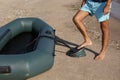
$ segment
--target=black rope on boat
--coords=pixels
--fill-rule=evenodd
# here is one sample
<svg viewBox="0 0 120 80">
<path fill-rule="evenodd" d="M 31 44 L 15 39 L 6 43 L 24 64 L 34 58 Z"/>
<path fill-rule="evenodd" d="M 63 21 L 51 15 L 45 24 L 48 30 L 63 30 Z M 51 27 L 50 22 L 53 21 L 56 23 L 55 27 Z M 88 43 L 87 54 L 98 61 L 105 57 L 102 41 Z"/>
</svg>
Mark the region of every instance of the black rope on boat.
<svg viewBox="0 0 120 80">
<path fill-rule="evenodd" d="M 55 43 L 59 45 L 67 47 L 71 49 L 74 48 L 70 46 L 79 46 L 77 44 L 70 42 L 60 38 L 57 36 L 55 36 Z"/>
</svg>

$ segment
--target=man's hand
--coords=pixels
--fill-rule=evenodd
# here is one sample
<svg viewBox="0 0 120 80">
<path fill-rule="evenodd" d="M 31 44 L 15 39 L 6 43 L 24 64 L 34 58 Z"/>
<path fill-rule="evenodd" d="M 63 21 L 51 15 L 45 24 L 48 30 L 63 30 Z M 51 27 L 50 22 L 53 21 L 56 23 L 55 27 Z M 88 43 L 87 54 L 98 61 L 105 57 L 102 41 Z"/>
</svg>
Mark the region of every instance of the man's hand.
<svg viewBox="0 0 120 80">
<path fill-rule="evenodd" d="M 106 4 L 103 10 L 104 14 L 105 15 L 109 13 L 110 9 L 110 7 L 112 0 L 107 0 Z"/>
<path fill-rule="evenodd" d="M 110 10 L 109 11 L 109 6 L 105 6 L 103 11 L 105 16 L 107 14 L 108 14 Z"/>
</svg>

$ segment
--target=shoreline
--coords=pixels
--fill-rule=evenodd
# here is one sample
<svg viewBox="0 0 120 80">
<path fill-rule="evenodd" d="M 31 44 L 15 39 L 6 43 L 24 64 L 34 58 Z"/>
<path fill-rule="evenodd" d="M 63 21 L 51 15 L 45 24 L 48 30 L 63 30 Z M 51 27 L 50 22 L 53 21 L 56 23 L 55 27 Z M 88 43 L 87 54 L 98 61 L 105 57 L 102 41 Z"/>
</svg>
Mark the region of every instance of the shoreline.
<svg viewBox="0 0 120 80">
<path fill-rule="evenodd" d="M 113 17 L 119 20 L 120 20 L 120 12 L 119 14 L 120 10 L 120 3 L 117 2 L 119 1 L 113 1 L 112 4 L 111 13 Z"/>
</svg>

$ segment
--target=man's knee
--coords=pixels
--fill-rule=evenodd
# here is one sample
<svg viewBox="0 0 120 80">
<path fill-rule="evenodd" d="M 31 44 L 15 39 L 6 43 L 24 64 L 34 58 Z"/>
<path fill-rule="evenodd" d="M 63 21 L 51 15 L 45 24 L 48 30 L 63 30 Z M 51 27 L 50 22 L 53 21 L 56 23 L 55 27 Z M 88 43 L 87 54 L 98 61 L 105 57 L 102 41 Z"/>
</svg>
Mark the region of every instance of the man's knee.
<svg viewBox="0 0 120 80">
<path fill-rule="evenodd" d="M 102 28 L 103 27 L 108 27 L 109 25 L 109 21 L 107 19 L 106 21 L 100 22 Z"/>
<path fill-rule="evenodd" d="M 76 14 L 73 18 L 73 22 L 77 22 L 77 19 Z"/>
<path fill-rule="evenodd" d="M 100 23 L 101 25 L 101 29 L 107 31 L 109 26 L 109 21 L 107 20 L 105 21 L 104 21 Z"/>
<path fill-rule="evenodd" d="M 73 18 L 73 22 L 78 23 L 82 22 L 81 21 L 79 17 L 75 15 Z"/>
</svg>

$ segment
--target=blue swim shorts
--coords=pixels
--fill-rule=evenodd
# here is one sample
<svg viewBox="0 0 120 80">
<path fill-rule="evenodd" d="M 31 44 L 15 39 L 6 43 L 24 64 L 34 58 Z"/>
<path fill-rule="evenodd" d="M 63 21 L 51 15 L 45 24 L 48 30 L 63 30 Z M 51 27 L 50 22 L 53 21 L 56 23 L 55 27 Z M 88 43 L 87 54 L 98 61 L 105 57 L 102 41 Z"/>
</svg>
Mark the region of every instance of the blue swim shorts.
<svg viewBox="0 0 120 80">
<path fill-rule="evenodd" d="M 95 2 L 91 0 L 86 0 L 86 2 L 80 9 L 80 10 L 90 12 L 88 13 L 92 16 L 95 15 L 98 21 L 98 22 L 102 22 L 108 20 L 110 15 L 110 10 L 108 14 L 104 15 L 103 10 L 106 4 L 106 2 Z M 110 7 L 111 9 L 111 4 Z"/>
</svg>

